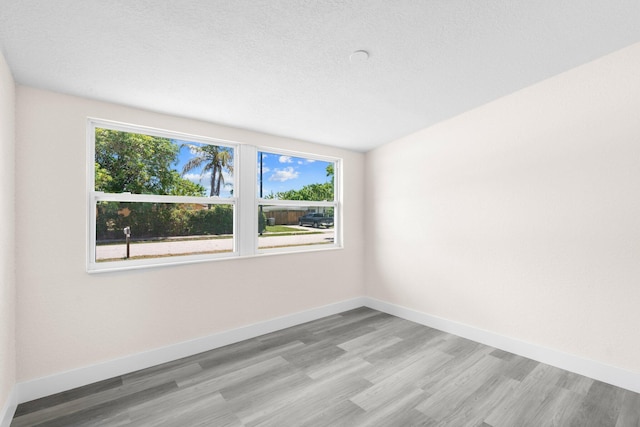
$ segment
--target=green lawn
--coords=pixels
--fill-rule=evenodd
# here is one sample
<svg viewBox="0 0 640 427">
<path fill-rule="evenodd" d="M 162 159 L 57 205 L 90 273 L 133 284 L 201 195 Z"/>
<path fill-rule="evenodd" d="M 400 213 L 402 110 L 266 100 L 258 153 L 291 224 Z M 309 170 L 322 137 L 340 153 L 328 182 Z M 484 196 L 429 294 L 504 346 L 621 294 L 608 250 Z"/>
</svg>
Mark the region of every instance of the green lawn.
<svg viewBox="0 0 640 427">
<path fill-rule="evenodd" d="M 280 225 L 273 226 L 267 226 L 263 234 L 261 234 L 261 237 L 278 237 L 295 235 L 318 234 L 322 233 L 322 231 L 316 231 L 312 229 L 308 230 L 303 230 L 296 228 Z"/>
<path fill-rule="evenodd" d="M 272 233 L 293 232 L 298 232 L 301 230 L 291 227 L 289 227 L 281 225 L 277 225 L 271 226 L 267 225 L 266 228 L 265 232 Z"/>
</svg>

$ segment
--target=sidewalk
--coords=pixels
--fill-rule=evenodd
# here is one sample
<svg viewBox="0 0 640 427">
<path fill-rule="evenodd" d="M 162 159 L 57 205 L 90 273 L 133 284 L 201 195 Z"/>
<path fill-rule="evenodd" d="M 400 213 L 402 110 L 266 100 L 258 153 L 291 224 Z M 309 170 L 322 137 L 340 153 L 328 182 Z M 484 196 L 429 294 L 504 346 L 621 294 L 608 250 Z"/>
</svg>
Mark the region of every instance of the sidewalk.
<svg viewBox="0 0 640 427">
<path fill-rule="evenodd" d="M 216 236 L 208 239 L 201 236 L 192 236 L 195 240 L 183 240 L 173 241 L 169 239 L 159 242 L 148 242 L 140 243 L 132 242 L 130 246 L 130 257 L 155 257 L 174 256 L 190 254 L 217 253 L 233 251 L 233 239 Z M 258 238 L 258 249 L 269 248 L 318 244 L 331 244 L 334 240 L 334 229 L 314 229 L 296 226 L 294 227 L 308 233 L 293 235 L 277 235 L 289 233 L 266 233 Z M 126 244 L 100 245 L 96 247 L 96 261 L 122 259 L 126 256 Z"/>
</svg>

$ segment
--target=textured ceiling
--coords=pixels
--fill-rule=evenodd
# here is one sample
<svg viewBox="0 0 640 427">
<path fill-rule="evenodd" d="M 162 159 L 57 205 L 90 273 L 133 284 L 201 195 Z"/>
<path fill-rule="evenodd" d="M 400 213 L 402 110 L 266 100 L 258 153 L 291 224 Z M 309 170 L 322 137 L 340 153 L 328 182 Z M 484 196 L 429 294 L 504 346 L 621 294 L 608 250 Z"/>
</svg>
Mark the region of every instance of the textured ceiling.
<svg viewBox="0 0 640 427">
<path fill-rule="evenodd" d="M 217 0 L 0 0 L 0 45 L 18 83 L 31 86 L 310 141 L 364 151 L 450 117 L 611 52 L 640 41 L 640 0 Z M 369 61 L 351 64 L 348 56 L 357 49 L 370 51 Z"/>
</svg>

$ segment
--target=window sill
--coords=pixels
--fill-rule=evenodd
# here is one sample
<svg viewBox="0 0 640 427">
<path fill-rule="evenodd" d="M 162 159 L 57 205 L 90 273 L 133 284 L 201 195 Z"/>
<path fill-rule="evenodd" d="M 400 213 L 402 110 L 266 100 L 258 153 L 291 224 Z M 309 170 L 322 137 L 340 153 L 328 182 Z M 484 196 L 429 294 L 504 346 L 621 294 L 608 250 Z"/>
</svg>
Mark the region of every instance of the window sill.
<svg viewBox="0 0 640 427">
<path fill-rule="evenodd" d="M 344 246 L 332 245 L 321 247 L 286 249 L 278 248 L 261 250 L 254 254 L 248 255 L 231 254 L 215 257 L 207 256 L 187 256 L 175 257 L 165 261 L 155 262 L 135 263 L 135 261 L 122 261 L 110 262 L 108 267 L 105 263 L 91 264 L 87 269 L 87 273 L 92 275 L 97 274 L 125 271 L 169 267 L 212 262 L 216 262 L 257 258 L 277 256 L 340 250 L 344 249 Z M 160 257 L 158 261 L 163 260 Z"/>
</svg>

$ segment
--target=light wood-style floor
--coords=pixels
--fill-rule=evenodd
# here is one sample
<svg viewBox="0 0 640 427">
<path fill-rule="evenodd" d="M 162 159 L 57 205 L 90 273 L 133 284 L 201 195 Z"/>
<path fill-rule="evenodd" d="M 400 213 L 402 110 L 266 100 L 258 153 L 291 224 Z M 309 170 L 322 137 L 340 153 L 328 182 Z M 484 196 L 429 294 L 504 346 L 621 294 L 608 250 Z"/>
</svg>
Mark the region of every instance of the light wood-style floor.
<svg viewBox="0 0 640 427">
<path fill-rule="evenodd" d="M 169 363 L 23 404 L 18 407 L 12 426 L 181 426 L 456 426 L 507 427 L 536 426 L 588 426 L 607 427 L 640 426 L 640 395 L 581 376 L 366 308 L 360 308 Z"/>
</svg>

